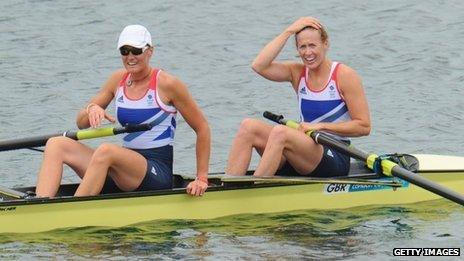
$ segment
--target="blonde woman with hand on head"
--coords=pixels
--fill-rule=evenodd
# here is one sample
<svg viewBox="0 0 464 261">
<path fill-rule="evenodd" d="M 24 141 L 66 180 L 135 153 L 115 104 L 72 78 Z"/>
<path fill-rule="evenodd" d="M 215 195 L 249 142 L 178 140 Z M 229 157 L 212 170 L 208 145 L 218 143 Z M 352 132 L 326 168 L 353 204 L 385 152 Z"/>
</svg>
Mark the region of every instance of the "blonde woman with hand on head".
<svg viewBox="0 0 464 261">
<path fill-rule="evenodd" d="M 246 119 L 242 122 L 234 140 L 230 151 L 226 173 L 232 175 L 244 175 L 249 167 L 253 148 L 262 156 L 257 168 L 254 173 L 255 176 L 272 176 L 280 169 L 284 172 L 299 175 L 317 177 L 344 176 L 348 174 L 350 165 L 350 157 L 315 142 L 304 133 L 310 130 L 318 130 L 323 131 L 342 141 L 349 143 L 349 137 L 356 137 L 370 134 L 371 125 L 369 110 L 360 77 L 353 69 L 346 65 L 333 61 L 327 57 L 329 46 L 328 34 L 324 27 L 317 19 L 310 17 L 302 17 L 288 27 L 264 47 L 254 60 L 252 66 L 253 70 L 266 79 L 277 82 L 289 82 L 298 97 L 298 108 L 301 120 L 299 130 L 292 129 L 282 125 L 272 126 L 259 120 L 251 119 Z M 275 61 L 288 39 L 294 35 L 297 51 L 302 62 L 286 61 L 288 62 Z"/>
</svg>

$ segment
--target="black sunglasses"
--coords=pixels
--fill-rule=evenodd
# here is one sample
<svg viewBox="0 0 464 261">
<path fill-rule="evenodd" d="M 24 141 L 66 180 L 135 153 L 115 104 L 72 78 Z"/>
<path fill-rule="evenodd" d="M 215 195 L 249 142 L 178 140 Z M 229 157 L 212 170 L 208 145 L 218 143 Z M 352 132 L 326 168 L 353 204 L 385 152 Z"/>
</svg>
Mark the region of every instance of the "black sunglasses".
<svg viewBox="0 0 464 261">
<path fill-rule="evenodd" d="M 149 46 L 145 46 L 141 48 L 137 48 L 129 46 L 123 46 L 118 50 L 120 50 L 120 54 L 123 56 L 126 56 L 130 54 L 128 53 L 132 53 L 134 55 L 139 55 L 141 54 L 149 48 Z"/>
</svg>

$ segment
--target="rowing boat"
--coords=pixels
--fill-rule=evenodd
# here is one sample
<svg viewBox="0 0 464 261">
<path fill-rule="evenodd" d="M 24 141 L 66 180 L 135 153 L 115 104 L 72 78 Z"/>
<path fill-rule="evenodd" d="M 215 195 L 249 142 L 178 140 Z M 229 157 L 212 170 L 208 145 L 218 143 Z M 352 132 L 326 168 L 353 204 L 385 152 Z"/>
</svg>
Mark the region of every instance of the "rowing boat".
<svg viewBox="0 0 464 261">
<path fill-rule="evenodd" d="M 57 198 L 40 198 L 30 197 L 30 191 L 34 191 L 35 187 L 11 188 L 0 188 L 0 233 L 24 233 L 45 231 L 62 228 L 91 226 L 120 227 L 147 221 L 173 219 L 209 219 L 240 214 L 271 213 L 313 209 L 340 209 L 372 205 L 388 205 L 409 204 L 424 201 L 439 199 L 439 196 L 406 181 L 393 177 L 386 177 L 374 173 L 361 162 L 353 162 L 349 177 L 327 179 L 317 178 L 278 176 L 271 178 L 256 178 L 252 176 L 234 177 L 219 173 L 211 174 L 209 178 L 210 186 L 203 197 L 191 197 L 185 193 L 185 185 L 195 177 L 187 174 L 174 175 L 174 188 L 169 190 L 115 193 L 105 193 L 98 196 L 80 197 L 72 196 L 78 184 L 61 185 Z M 419 171 L 416 175 L 421 176 L 461 193 L 464 193 L 464 157 L 432 155 L 413 155 L 419 160 Z"/>
<path fill-rule="evenodd" d="M 79 184 L 66 184 L 60 186 L 57 196 L 52 198 L 38 198 L 34 196 L 35 187 L 7 188 L 0 185 L 0 233 L 26 233 L 46 231 L 57 229 L 93 226 L 112 227 L 120 227 L 153 220 L 180 219 L 208 219 L 241 214 L 272 213 L 314 209 L 341 209 L 362 206 L 407 204 L 445 198 L 464 206 L 464 157 L 436 155 L 423 155 L 397 156 L 407 162 L 415 162 L 416 173 L 406 165 L 392 161 L 392 157 L 380 156 L 365 153 L 351 146 L 336 140 L 321 132 L 311 131 L 306 133 L 317 142 L 348 155 L 359 162 L 352 162 L 349 176 L 334 178 L 315 178 L 298 176 L 293 173 L 278 173 L 278 176 L 265 178 L 252 176 L 253 171 L 249 171 L 246 176 L 236 177 L 218 173 L 210 173 L 208 192 L 201 197 L 193 197 L 186 194 L 186 185 L 194 179 L 195 175 L 181 174 L 174 175 L 173 188 L 168 190 L 133 192 L 124 192 L 104 191 L 99 196 L 73 197 Z M 30 138 L 0 141 L 0 151 L 11 150 L 43 146 L 49 138 L 62 135 L 77 140 L 101 137 L 146 130 L 152 126 L 142 124 L 133 126 L 115 127 L 61 133 Z M 298 125 L 295 121 L 284 120 L 282 116 L 266 112 L 263 116 L 295 129 Z"/>
</svg>

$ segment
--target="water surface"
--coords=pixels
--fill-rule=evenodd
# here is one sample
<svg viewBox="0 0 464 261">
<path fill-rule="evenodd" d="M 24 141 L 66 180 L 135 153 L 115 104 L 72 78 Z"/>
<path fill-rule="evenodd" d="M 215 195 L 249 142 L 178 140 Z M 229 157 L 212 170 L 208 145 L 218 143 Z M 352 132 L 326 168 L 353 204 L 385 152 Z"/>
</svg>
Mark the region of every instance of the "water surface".
<svg viewBox="0 0 464 261">
<path fill-rule="evenodd" d="M 118 33 L 126 24 L 141 23 L 148 27 L 153 35 L 156 51 L 151 64 L 174 74 L 186 83 L 211 124 L 213 143 L 210 171 L 222 171 L 225 167 L 229 145 L 240 122 L 245 117 L 261 118 L 262 111 L 269 110 L 283 114 L 290 118 L 297 118 L 297 101 L 289 84 L 268 82 L 251 71 L 250 63 L 262 47 L 298 17 L 310 15 L 318 17 L 328 28 L 330 40 L 330 57 L 354 68 L 362 78 L 372 114 L 373 131 L 369 137 L 355 139 L 354 143 L 362 149 L 379 153 L 401 152 L 464 155 L 464 106 L 462 102 L 464 73 L 464 5 L 459 1 L 305 1 L 301 0 L 279 1 L 144 1 L 66 1 L 4 0 L 0 5 L 0 66 L 2 86 L 0 90 L 0 139 L 4 139 L 46 134 L 75 128 L 75 115 L 99 89 L 111 72 L 122 66 L 116 47 Z M 265 216 L 255 215 L 207 221 L 172 221 L 148 223 L 120 229 L 87 228 L 82 231 L 68 230 L 35 235 L 1 236 L 0 256 L 4 258 L 27 259 L 33 258 L 112 259 L 147 257 L 157 258 L 298 259 L 302 258 L 361 259 L 373 258 L 390 259 L 392 248 L 400 246 L 429 247 L 433 246 L 458 247 L 462 245 L 463 211 L 454 205 L 441 202 L 427 205 L 358 209 L 346 211 L 288 213 Z M 23 150 L 1 153 L 1 185 L 20 186 L 34 184 L 41 159 L 41 153 Z M 191 172 L 195 169 L 194 134 L 180 118 L 175 145 L 175 172 Z M 291 38 L 279 58 L 297 60 Z M 118 137 L 85 142 L 93 147 L 104 141 L 118 142 Z M 65 175 L 65 182 L 78 181 L 68 169 Z"/>
</svg>

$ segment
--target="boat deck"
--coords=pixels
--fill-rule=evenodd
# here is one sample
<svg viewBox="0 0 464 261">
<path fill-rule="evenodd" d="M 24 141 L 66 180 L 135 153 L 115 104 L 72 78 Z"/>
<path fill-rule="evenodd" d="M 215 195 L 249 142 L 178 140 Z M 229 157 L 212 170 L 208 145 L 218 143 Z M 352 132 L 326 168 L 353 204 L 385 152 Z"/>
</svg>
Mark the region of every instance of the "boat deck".
<svg viewBox="0 0 464 261">
<path fill-rule="evenodd" d="M 296 173 L 278 172 L 276 176 L 275 183 L 271 180 L 265 182 L 252 178 L 253 171 L 248 171 L 246 176 L 242 178 L 223 179 L 228 176 L 223 173 L 213 173 L 209 174 L 209 191 L 216 190 L 263 187 L 270 186 L 284 186 L 301 184 L 302 181 L 316 183 L 322 183 L 339 180 L 359 180 L 368 179 L 370 180 L 382 177 L 374 173 L 361 162 L 352 162 L 349 175 L 340 177 L 328 178 L 322 178 L 302 177 Z M 173 189 L 165 190 L 138 192 L 125 192 L 104 190 L 99 197 L 130 196 L 133 194 L 140 195 L 148 193 L 151 195 L 156 194 L 171 194 L 177 191 L 184 193 L 185 187 L 196 177 L 192 174 L 174 174 L 173 179 Z M 24 200 L 35 201 L 35 187 L 28 187 L 8 188 L 0 186 L 0 204 L 13 201 Z M 73 196 L 79 184 L 62 184 L 55 198 L 55 199 L 64 198 L 68 198 Z"/>
</svg>

